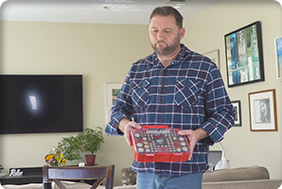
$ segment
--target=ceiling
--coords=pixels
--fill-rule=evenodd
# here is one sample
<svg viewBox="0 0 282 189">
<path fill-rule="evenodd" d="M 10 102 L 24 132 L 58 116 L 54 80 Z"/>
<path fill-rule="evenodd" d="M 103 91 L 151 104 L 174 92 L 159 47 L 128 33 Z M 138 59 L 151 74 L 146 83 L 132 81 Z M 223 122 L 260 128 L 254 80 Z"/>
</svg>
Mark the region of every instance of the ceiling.
<svg viewBox="0 0 282 189">
<path fill-rule="evenodd" d="M 10 21 L 60 22 L 91 23 L 127 24 L 149 24 L 149 16 L 154 7 L 170 5 L 178 9 L 184 17 L 184 21 L 192 18 L 225 1 L 226 0 L 6 0 L 1 6 L 0 19 Z M 113 5 L 116 9 L 111 9 Z M 107 10 L 103 7 L 109 8 Z"/>
</svg>

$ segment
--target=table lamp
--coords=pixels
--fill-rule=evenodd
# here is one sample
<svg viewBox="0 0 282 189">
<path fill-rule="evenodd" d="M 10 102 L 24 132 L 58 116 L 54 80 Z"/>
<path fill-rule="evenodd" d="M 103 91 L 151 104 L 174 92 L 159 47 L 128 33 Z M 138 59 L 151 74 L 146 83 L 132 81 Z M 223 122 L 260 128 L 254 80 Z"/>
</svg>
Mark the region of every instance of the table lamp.
<svg viewBox="0 0 282 189">
<path fill-rule="evenodd" d="M 216 165 L 214 169 L 215 170 L 222 169 L 226 169 L 230 168 L 229 162 L 225 157 L 225 152 L 223 146 L 222 147 L 221 143 L 218 143 L 221 149 L 222 153 L 221 159 Z"/>
</svg>

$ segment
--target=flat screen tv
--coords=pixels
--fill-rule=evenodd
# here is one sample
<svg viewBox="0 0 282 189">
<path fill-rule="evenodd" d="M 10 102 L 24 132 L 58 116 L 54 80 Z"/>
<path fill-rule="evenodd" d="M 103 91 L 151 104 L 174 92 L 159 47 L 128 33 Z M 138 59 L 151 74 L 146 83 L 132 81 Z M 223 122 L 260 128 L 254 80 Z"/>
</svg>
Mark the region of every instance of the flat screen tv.
<svg viewBox="0 0 282 189">
<path fill-rule="evenodd" d="M 82 75 L 0 75 L 0 134 L 36 133 L 76 132 L 79 132 L 83 130 L 83 96 L 82 98 L 83 88 Z"/>
</svg>

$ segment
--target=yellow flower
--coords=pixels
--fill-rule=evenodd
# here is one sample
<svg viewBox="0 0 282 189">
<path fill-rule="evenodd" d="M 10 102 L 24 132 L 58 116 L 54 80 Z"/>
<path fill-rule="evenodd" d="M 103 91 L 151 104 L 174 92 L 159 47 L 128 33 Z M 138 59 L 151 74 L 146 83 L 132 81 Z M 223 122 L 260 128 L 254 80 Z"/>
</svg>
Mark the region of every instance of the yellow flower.
<svg viewBox="0 0 282 189">
<path fill-rule="evenodd" d="M 50 154 L 48 156 L 47 154 L 46 160 L 49 160 L 53 158 L 53 156 L 54 155 Z"/>
<path fill-rule="evenodd" d="M 63 159 L 62 161 L 62 165 L 65 165 L 66 163 L 66 159 Z"/>
<path fill-rule="evenodd" d="M 60 161 L 62 161 L 64 157 L 63 154 L 61 154 L 59 160 Z"/>
</svg>

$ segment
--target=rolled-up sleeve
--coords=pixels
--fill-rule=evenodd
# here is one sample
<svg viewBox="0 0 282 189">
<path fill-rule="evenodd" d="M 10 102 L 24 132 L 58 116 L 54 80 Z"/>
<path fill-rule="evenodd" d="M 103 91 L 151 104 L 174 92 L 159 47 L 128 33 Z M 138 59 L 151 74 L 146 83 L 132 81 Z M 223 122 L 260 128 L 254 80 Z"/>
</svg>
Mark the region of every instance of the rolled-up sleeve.
<svg viewBox="0 0 282 189">
<path fill-rule="evenodd" d="M 234 125 L 235 110 L 224 86 L 219 70 L 217 69 L 212 70 L 210 74 L 210 80 L 207 84 L 207 91 L 206 104 L 208 119 L 201 127 L 209 136 L 211 140 L 215 143 L 221 141 L 224 137 L 224 133 Z"/>
</svg>

